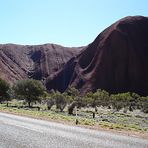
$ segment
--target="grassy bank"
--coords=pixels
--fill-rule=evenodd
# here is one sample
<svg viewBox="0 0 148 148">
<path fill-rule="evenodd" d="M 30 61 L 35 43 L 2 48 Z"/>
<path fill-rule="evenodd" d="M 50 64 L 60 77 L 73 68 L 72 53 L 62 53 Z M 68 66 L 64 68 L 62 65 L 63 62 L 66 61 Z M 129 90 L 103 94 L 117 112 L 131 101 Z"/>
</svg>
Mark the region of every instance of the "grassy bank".
<svg viewBox="0 0 148 148">
<path fill-rule="evenodd" d="M 140 114 L 137 110 L 137 112 L 124 113 L 120 112 L 113 112 L 107 109 L 102 108 L 98 108 L 98 111 L 96 115 L 95 119 L 93 119 L 92 114 L 92 108 L 83 108 L 78 111 L 78 126 L 84 126 L 90 128 L 99 129 L 103 129 L 116 131 L 120 131 L 135 132 L 144 134 L 148 137 L 148 115 L 146 114 Z M 40 111 L 39 112 L 37 108 L 20 108 L 19 105 L 15 106 L 14 104 L 9 104 L 9 107 L 6 107 L 6 104 L 0 104 L 0 111 L 14 114 L 26 116 L 40 119 L 52 121 L 69 124 L 71 125 L 75 125 L 76 117 L 73 115 L 69 115 L 68 116 L 67 111 L 62 112 L 58 112 L 54 106 L 51 111 L 45 110 L 45 106 L 42 106 Z"/>
</svg>

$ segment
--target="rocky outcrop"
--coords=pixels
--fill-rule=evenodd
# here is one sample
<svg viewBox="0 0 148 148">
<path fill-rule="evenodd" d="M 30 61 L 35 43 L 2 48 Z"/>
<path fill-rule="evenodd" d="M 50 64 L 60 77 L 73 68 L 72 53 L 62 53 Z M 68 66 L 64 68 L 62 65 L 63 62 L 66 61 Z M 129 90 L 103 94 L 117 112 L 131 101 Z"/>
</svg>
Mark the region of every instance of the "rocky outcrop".
<svg viewBox="0 0 148 148">
<path fill-rule="evenodd" d="M 142 95 L 148 95 L 148 17 L 137 16 L 133 17 L 127 17 L 120 20 L 109 27 L 105 30 L 84 50 L 80 54 L 73 58 L 64 66 L 62 70 L 51 75 L 46 79 L 46 85 L 49 90 L 53 88 L 62 91 L 66 89 L 70 86 L 74 86 L 80 90 L 82 94 L 89 91 L 94 91 L 99 88 L 104 89 L 112 93 L 124 92 L 129 91 L 138 93 Z"/>
<path fill-rule="evenodd" d="M 73 86 L 79 89 L 81 92 L 83 94 L 89 91 L 94 91 L 99 88 L 104 89 L 112 93 L 124 92 L 129 91 L 138 93 L 142 95 L 148 95 L 148 17 L 136 16 L 134 17 L 127 17 L 120 20 L 115 23 L 106 29 L 90 44 L 86 47 L 74 48 L 68 48 L 53 44 L 49 44 L 29 46 L 10 44 L 0 45 L 0 77 L 12 83 L 18 80 L 29 78 L 40 80 L 45 84 L 48 90 L 53 89 L 61 91 L 65 91 L 69 86 Z"/>
<path fill-rule="evenodd" d="M 53 44 L 48 44 L 31 46 L 27 45 L 27 46 L 11 44 L 2 44 L 4 45 L 0 45 L 0 77 L 12 83 L 16 81 L 17 80 L 19 80 L 27 78 L 31 78 L 44 81 L 50 74 L 54 73 L 60 69 L 68 60 L 74 56 L 76 56 L 78 53 L 83 47 L 77 48 L 68 48 Z"/>
</svg>

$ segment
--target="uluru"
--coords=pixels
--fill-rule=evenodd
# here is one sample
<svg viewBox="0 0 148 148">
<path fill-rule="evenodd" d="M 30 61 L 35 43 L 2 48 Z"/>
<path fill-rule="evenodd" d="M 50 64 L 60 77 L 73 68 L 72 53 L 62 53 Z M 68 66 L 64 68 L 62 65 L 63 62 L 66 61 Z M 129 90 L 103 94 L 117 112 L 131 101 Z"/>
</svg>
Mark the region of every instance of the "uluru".
<svg viewBox="0 0 148 148">
<path fill-rule="evenodd" d="M 27 45 L 7 44 L 1 44 L 0 47 L 0 77 L 11 83 L 13 83 L 19 80 L 30 78 L 43 81 L 51 74 L 59 70 L 69 59 L 77 54 L 84 47 L 72 48 L 65 47 L 58 45 L 54 44 L 34 45 Z"/>
<path fill-rule="evenodd" d="M 116 22 L 99 34 L 97 38 L 90 44 L 84 49 L 83 49 L 81 53 L 74 57 L 69 60 L 58 72 L 54 73 L 48 77 L 47 76 L 46 82 L 46 86 L 48 90 L 53 89 L 61 91 L 65 91 L 68 87 L 73 86 L 80 90 L 83 94 L 89 91 L 94 91 L 99 88 L 106 90 L 111 93 L 128 92 L 135 92 L 141 95 L 148 95 L 148 17 L 138 16 L 130 16 L 122 19 Z"/>
<path fill-rule="evenodd" d="M 54 44 L 32 45 L 0 44 L 0 77 L 6 80 L 11 83 L 15 82 L 22 79 L 31 78 L 36 79 L 42 81 L 48 90 L 54 89 L 63 92 L 69 87 L 76 87 L 83 94 L 90 91 L 94 91 L 98 89 L 103 89 L 111 93 L 125 92 L 129 91 L 131 92 L 135 92 L 142 95 L 148 95 L 148 17 L 138 16 L 130 16 L 122 19 L 116 22 L 100 33 L 94 41 L 87 46 L 69 48 Z"/>
</svg>

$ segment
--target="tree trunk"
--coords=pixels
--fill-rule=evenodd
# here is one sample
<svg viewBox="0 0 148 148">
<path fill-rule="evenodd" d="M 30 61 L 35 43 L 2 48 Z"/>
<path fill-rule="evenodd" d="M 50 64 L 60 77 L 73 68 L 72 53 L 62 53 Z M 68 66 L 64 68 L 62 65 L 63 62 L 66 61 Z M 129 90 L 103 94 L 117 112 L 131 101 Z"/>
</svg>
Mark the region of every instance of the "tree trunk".
<svg viewBox="0 0 148 148">
<path fill-rule="evenodd" d="M 28 101 L 28 107 L 31 108 L 31 103 L 32 102 Z"/>
<path fill-rule="evenodd" d="M 133 111 L 133 109 L 131 105 L 129 107 L 129 111 Z"/>
<path fill-rule="evenodd" d="M 72 103 L 68 108 L 68 114 L 72 115 L 73 113 L 73 111 L 75 107 L 77 104 L 76 102 Z"/>
<path fill-rule="evenodd" d="M 93 118 L 95 118 L 95 112 L 93 112 Z"/>
<path fill-rule="evenodd" d="M 79 123 L 78 119 L 76 119 L 76 125 Z"/>
<path fill-rule="evenodd" d="M 60 112 L 64 112 L 63 111 L 66 106 L 66 104 L 64 104 L 60 106 Z"/>
<path fill-rule="evenodd" d="M 7 108 L 9 105 L 7 100 L 7 102 Z"/>
<path fill-rule="evenodd" d="M 63 112 L 63 108 L 60 108 L 60 112 Z"/>
<path fill-rule="evenodd" d="M 47 109 L 50 110 L 51 108 L 51 106 L 47 106 Z"/>
</svg>

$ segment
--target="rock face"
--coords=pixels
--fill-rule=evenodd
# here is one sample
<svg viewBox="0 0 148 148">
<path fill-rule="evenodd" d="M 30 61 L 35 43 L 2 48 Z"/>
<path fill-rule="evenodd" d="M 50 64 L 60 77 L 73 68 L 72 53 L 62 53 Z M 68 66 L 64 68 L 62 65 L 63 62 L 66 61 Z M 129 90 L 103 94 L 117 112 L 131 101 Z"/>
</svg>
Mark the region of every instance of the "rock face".
<svg viewBox="0 0 148 148">
<path fill-rule="evenodd" d="M 60 69 L 69 59 L 77 54 L 82 48 L 83 47 L 77 48 L 68 48 L 53 44 L 48 44 L 32 46 L 27 45 L 27 46 L 11 44 L 6 44 L 4 45 L 0 45 L 0 77 L 12 83 L 16 81 L 17 80 L 19 80 L 27 78 L 31 78 L 39 80 L 45 80 L 50 74 L 54 73 Z"/>
<path fill-rule="evenodd" d="M 86 47 L 74 48 L 68 48 L 53 44 L 48 44 L 31 46 L 27 45 L 27 46 L 11 44 L 0 45 L 0 77 L 12 83 L 18 80 L 29 78 L 40 80 L 44 82 L 48 90 L 53 89 L 61 91 L 65 91 L 69 86 L 74 86 L 80 90 L 82 94 L 83 94 L 89 91 L 94 91 L 99 88 L 104 89 L 111 93 L 125 92 L 129 91 L 138 93 L 142 95 L 148 95 L 148 17 L 136 16 L 134 17 L 127 17 L 120 20 L 109 27 L 101 33 L 99 35 L 94 41 Z"/>
<path fill-rule="evenodd" d="M 46 81 L 46 85 L 48 89 L 57 89 L 63 92 L 66 88 L 70 86 L 74 86 L 77 88 L 83 93 L 90 91 L 94 91 L 99 88 L 104 89 L 112 93 L 124 92 L 129 91 L 138 93 L 142 95 L 148 95 L 148 17 L 136 16 L 134 17 L 127 17 L 120 20 L 109 27 L 105 30 L 95 39 L 93 43 L 92 43 L 78 55 L 70 60 L 63 68 L 63 69 L 49 76 Z"/>
</svg>

